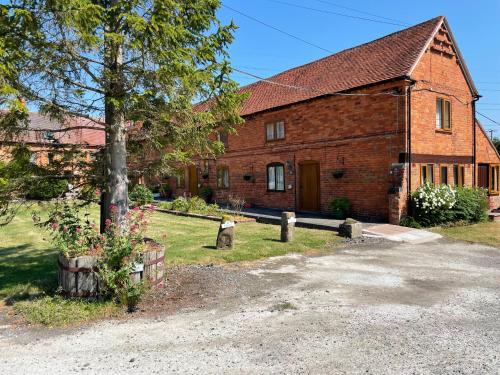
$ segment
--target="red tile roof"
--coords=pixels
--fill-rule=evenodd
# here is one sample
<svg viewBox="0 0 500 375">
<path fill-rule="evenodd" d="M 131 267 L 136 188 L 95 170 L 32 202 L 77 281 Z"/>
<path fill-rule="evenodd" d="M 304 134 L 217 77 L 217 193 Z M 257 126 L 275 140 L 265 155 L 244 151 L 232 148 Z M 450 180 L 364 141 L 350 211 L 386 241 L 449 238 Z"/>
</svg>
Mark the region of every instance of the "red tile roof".
<svg viewBox="0 0 500 375">
<path fill-rule="evenodd" d="M 370 42 L 340 52 L 310 63 L 283 72 L 267 79 L 278 84 L 261 81 L 242 87 L 241 92 L 250 93 L 240 112 L 242 116 L 298 102 L 331 93 L 339 92 L 366 85 L 400 77 L 409 76 L 413 67 L 419 59 L 428 42 L 433 36 L 445 17 L 438 17 Z M 306 89 L 290 88 L 282 85 L 301 87 Z"/>
<path fill-rule="evenodd" d="M 61 122 L 39 113 L 33 112 L 29 114 L 29 121 L 28 130 L 22 133 L 18 141 L 27 143 L 38 144 L 80 145 L 90 147 L 102 147 L 105 143 L 105 136 L 101 125 L 94 121 L 84 118 L 68 117 L 66 121 Z M 69 129 L 66 131 L 59 131 L 72 127 L 76 127 L 76 129 Z M 88 127 L 96 128 L 90 130 Z"/>
</svg>

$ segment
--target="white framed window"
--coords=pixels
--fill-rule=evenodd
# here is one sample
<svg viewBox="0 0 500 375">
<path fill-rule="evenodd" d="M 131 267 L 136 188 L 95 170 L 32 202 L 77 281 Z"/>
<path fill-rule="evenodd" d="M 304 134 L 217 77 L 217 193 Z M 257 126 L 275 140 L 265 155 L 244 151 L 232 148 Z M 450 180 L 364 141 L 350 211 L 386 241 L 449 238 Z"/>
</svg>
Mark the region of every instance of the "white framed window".
<svg viewBox="0 0 500 375">
<path fill-rule="evenodd" d="M 271 123 L 267 123 L 266 126 L 266 140 L 269 141 L 277 140 L 286 138 L 285 137 L 285 126 L 284 121 L 276 121 L 278 122 Z"/>
<path fill-rule="evenodd" d="M 219 166 L 217 169 L 217 187 L 220 188 L 225 189 L 229 188 L 229 168 L 226 166 Z"/>
<path fill-rule="evenodd" d="M 284 165 L 280 163 L 272 163 L 267 166 L 267 187 L 268 191 L 285 191 L 285 180 Z"/>
</svg>

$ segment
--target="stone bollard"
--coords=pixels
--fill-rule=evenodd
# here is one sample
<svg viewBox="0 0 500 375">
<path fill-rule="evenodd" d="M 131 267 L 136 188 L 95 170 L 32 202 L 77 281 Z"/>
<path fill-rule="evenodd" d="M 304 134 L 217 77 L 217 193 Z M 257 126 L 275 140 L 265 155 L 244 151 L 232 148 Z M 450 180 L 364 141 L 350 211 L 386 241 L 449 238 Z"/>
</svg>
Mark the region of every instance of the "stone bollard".
<svg viewBox="0 0 500 375">
<path fill-rule="evenodd" d="M 347 218 L 339 227 L 339 234 L 342 236 L 350 238 L 355 238 L 362 237 L 362 223 L 359 222 L 351 218 Z"/>
<path fill-rule="evenodd" d="M 221 221 L 217 237 L 217 243 L 216 245 L 217 249 L 227 249 L 229 250 L 233 248 L 235 231 L 235 225 L 229 216 L 224 215 Z"/>
<path fill-rule="evenodd" d="M 281 241 L 284 242 L 289 242 L 293 241 L 295 225 L 296 220 L 294 212 L 282 212 L 281 223 Z"/>
</svg>

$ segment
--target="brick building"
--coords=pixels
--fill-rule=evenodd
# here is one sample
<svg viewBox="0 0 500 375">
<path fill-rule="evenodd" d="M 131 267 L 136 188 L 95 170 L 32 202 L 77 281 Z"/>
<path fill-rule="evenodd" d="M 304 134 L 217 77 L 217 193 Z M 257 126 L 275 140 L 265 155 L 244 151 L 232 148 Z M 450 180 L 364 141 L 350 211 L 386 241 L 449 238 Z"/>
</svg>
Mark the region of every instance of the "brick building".
<svg viewBox="0 0 500 375">
<path fill-rule="evenodd" d="M 480 97 L 445 18 L 439 17 L 365 44 L 349 49 L 246 86 L 240 90 L 250 94 L 240 111 L 246 122 L 237 129 L 237 135 L 220 135 L 227 145 L 225 154 L 215 160 L 199 160 L 173 183 L 176 194 L 197 194 L 201 186 L 211 186 L 216 200 L 225 201 L 230 193 L 242 197 L 254 205 L 290 210 L 327 212 L 330 201 L 336 197 L 347 197 L 352 204 L 352 216 L 397 222 L 406 210 L 408 194 L 426 181 L 453 185 L 484 186 L 489 189 L 491 206 L 498 206 L 498 177 L 500 157 L 475 117 L 475 103 Z"/>
<path fill-rule="evenodd" d="M 76 148 L 83 153 L 87 161 L 90 161 L 92 154 L 96 152 L 104 146 L 105 142 L 103 127 L 96 122 L 85 118 L 68 117 L 65 121 L 60 121 L 41 114 L 36 112 L 30 112 L 28 118 L 28 128 L 12 140 L 0 140 L 0 160 L 5 161 L 9 161 L 12 148 L 20 144 L 24 144 L 30 149 L 33 162 L 41 166 L 47 165 L 61 157 L 64 152 L 70 149 Z M 77 173 L 80 171 L 72 171 Z"/>
</svg>

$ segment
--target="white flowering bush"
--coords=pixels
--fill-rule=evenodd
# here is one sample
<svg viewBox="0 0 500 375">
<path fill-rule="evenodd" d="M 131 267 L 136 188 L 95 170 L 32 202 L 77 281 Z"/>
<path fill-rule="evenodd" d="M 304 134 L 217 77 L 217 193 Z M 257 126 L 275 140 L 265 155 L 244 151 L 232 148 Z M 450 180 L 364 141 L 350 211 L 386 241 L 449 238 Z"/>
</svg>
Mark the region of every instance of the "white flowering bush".
<svg viewBox="0 0 500 375">
<path fill-rule="evenodd" d="M 453 209 L 456 203 L 456 191 L 451 187 L 447 185 L 435 185 L 427 183 L 416 190 L 412 195 L 412 216 L 417 222 L 424 226 L 436 225 L 453 221 Z"/>
</svg>

